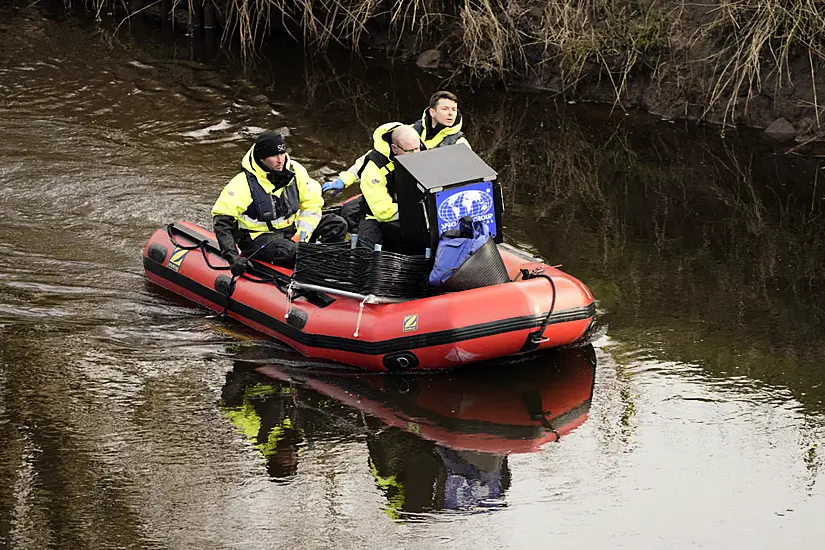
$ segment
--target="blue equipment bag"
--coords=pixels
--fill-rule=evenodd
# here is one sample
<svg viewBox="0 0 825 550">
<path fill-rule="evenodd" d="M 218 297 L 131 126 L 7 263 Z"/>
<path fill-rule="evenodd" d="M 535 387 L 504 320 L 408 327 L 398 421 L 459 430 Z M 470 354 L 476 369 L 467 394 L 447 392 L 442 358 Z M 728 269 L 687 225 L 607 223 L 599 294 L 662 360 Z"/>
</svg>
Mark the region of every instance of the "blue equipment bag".
<svg viewBox="0 0 825 550">
<path fill-rule="evenodd" d="M 459 220 L 459 230 L 445 231 L 441 236 L 436 253 L 433 267 L 429 276 L 429 284 L 434 287 L 442 285 L 460 268 L 463 263 L 483 245 L 491 236 L 488 226 L 480 221 L 473 221 L 471 217 L 465 216 Z"/>
</svg>

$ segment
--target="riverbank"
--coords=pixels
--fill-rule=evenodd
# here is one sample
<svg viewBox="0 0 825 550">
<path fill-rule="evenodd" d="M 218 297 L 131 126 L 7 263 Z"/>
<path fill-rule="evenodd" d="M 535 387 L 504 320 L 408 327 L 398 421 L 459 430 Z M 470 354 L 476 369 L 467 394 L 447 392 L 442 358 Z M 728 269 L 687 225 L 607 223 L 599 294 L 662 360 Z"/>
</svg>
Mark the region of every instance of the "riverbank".
<svg viewBox="0 0 825 550">
<path fill-rule="evenodd" d="M 323 52 L 335 42 L 354 51 L 379 50 L 392 59 L 413 61 L 424 70 L 435 71 L 452 82 L 476 85 L 499 83 L 558 95 L 566 101 L 610 103 L 619 109 L 642 109 L 667 119 L 688 119 L 730 126 L 737 125 L 763 128 L 776 139 L 805 143 L 825 138 L 817 90 L 825 90 L 825 79 L 821 70 L 825 57 L 825 6 L 813 0 L 763 0 L 754 4 L 738 0 L 712 0 L 700 4 L 676 0 L 602 0 L 546 2 L 535 0 L 464 0 L 456 3 L 439 0 L 411 0 L 401 3 L 370 0 L 269 0 L 264 2 L 209 0 L 204 4 L 190 0 L 173 7 L 172 0 L 147 4 L 145 0 L 127 2 L 129 13 L 178 13 L 179 26 L 220 28 L 225 46 L 237 47 L 243 58 L 250 59 L 267 37 L 288 35 L 303 43 L 310 53 Z"/>
</svg>

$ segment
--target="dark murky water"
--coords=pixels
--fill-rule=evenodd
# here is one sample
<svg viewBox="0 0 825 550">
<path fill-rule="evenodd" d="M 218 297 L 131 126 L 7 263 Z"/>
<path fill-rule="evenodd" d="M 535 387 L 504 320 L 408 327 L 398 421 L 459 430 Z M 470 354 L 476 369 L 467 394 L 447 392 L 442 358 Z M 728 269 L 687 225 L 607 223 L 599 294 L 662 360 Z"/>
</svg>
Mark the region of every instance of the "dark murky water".
<svg viewBox="0 0 825 550">
<path fill-rule="evenodd" d="M 372 127 L 391 119 L 414 120 L 440 80 L 406 68 L 360 67 L 340 62 L 303 66 L 300 50 L 285 51 L 247 77 L 217 57 L 204 65 L 186 41 L 133 41 L 123 28 L 115 37 L 95 25 L 36 6 L 18 9 L 0 7 L 0 370 L 0 546 L 19 548 L 65 547 L 496 547 L 816 547 L 825 533 L 823 477 L 825 231 L 820 164 L 745 135 L 729 135 L 589 106 L 566 106 L 536 95 L 459 90 L 472 144 L 499 171 L 506 190 L 508 241 L 534 250 L 588 283 L 597 297 L 605 334 L 591 347 L 553 354 L 487 371 L 404 378 L 329 372 L 153 289 L 144 282 L 140 250 L 151 232 L 168 221 L 186 219 L 209 224 L 208 210 L 254 135 L 262 128 L 289 128 L 292 153 L 317 176 L 335 173 L 364 150 Z"/>
</svg>

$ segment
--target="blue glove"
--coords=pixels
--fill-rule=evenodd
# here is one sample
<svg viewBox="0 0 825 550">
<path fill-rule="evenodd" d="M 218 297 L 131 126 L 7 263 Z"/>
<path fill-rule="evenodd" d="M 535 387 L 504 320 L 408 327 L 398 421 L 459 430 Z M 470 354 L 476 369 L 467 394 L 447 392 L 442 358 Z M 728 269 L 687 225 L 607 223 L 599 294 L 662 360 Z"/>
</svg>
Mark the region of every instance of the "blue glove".
<svg viewBox="0 0 825 550">
<path fill-rule="evenodd" d="M 331 192 L 331 196 L 335 196 L 343 190 L 345 186 L 343 181 L 340 177 L 333 180 L 335 181 L 323 183 L 321 187 L 323 193 Z"/>
</svg>

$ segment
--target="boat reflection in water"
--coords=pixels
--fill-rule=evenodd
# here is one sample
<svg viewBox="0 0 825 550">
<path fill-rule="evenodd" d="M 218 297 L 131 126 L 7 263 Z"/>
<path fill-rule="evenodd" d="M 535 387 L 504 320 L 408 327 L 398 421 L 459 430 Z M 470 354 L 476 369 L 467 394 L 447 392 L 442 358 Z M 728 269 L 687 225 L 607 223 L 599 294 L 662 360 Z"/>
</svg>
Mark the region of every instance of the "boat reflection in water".
<svg viewBox="0 0 825 550">
<path fill-rule="evenodd" d="M 505 505 L 504 496 L 511 482 L 507 454 L 532 452 L 577 428 L 587 419 L 592 396 L 596 363 L 594 349 L 589 346 L 556 350 L 525 361 L 449 373 L 420 374 L 366 373 L 326 368 L 252 364 L 240 361 L 228 375 L 223 391 L 222 407 L 225 413 L 266 460 L 268 472 L 277 481 L 288 481 L 297 474 L 300 454 L 309 451 L 316 442 L 333 439 L 365 440 L 369 451 L 369 465 L 377 486 L 388 498 L 388 512 L 393 517 L 436 510 L 474 510 Z"/>
</svg>

